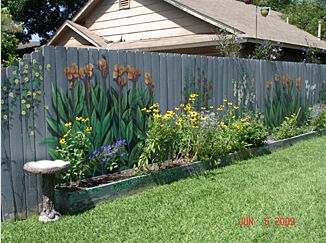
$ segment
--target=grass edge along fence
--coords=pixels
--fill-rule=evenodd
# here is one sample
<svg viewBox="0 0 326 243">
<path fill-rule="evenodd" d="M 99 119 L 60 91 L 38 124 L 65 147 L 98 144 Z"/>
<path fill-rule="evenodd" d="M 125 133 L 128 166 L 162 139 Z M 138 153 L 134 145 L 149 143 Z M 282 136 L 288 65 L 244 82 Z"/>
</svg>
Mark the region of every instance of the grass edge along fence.
<svg viewBox="0 0 326 243">
<path fill-rule="evenodd" d="M 2 138 L 2 164 L 1 168 L 2 182 L 2 221 L 25 218 L 40 211 L 41 201 L 41 180 L 39 176 L 24 174 L 23 164 L 32 160 L 49 159 L 53 151 L 53 147 L 60 142 L 60 137 L 66 133 L 65 123 L 69 122 L 77 116 L 87 117 L 95 135 L 92 149 L 123 139 L 127 140 L 130 156 L 138 157 L 139 151 L 137 145 L 145 139 L 145 116 L 139 109 L 157 101 L 163 112 L 176 106 L 181 102 L 187 101 L 191 93 L 197 93 L 199 97 L 197 107 L 223 104 L 225 98 L 238 106 L 241 113 L 250 110 L 263 112 L 268 123 L 274 125 L 280 123 L 279 118 L 290 112 L 297 112 L 299 106 L 306 107 L 318 102 L 319 95 L 326 87 L 326 65 L 283 62 L 271 62 L 260 60 L 236 59 L 201 56 L 127 51 L 116 51 L 100 49 L 44 46 L 39 50 L 24 56 L 17 66 L 9 67 L 1 70 Z M 124 168 L 131 167 L 129 163 L 125 161 Z M 48 144 L 39 143 L 45 138 Z"/>
</svg>

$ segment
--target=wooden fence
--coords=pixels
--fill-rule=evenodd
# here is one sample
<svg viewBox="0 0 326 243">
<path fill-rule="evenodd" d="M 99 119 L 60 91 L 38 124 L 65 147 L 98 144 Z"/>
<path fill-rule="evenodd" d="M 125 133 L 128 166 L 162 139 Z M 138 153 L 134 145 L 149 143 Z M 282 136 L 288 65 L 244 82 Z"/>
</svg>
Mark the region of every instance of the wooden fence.
<svg viewBox="0 0 326 243">
<path fill-rule="evenodd" d="M 326 81 L 326 65 L 321 65 L 285 62 L 271 62 L 259 60 L 235 59 L 187 55 L 121 51 L 100 50 L 96 49 L 54 47 L 46 46 L 37 51 L 24 57 L 18 66 L 9 67 L 1 70 L 2 93 L 1 154 L 1 199 L 2 221 L 25 218 L 32 214 L 39 212 L 41 203 L 41 177 L 23 173 L 23 166 L 25 162 L 43 159 L 49 159 L 49 146 L 40 143 L 41 140 L 51 136 L 51 130 L 47 124 L 48 117 L 59 117 L 52 103 L 56 97 L 52 97 L 51 86 L 58 87 L 70 95 L 69 91 L 76 78 L 86 77 L 91 85 L 97 85 L 101 79 L 105 87 L 122 88 L 126 90 L 136 85 L 143 89 L 147 87 L 153 93 L 154 101 L 159 103 L 162 110 L 172 109 L 185 100 L 190 93 L 200 93 L 200 105 L 221 105 L 224 99 L 230 100 L 237 104 L 242 103 L 246 105 L 252 104 L 264 113 L 266 99 L 275 82 L 281 82 L 285 85 L 294 84 L 304 99 L 304 105 L 310 105 L 317 102 L 319 93 Z M 123 71 L 128 75 L 123 78 Z M 135 78 L 137 82 L 129 82 Z"/>
</svg>

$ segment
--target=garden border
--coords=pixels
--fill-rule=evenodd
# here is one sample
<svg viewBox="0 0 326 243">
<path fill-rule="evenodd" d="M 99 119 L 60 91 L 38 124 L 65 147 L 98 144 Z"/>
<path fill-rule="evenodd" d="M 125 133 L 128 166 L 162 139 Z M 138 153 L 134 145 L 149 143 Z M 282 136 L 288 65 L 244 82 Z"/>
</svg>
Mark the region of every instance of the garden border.
<svg viewBox="0 0 326 243">
<path fill-rule="evenodd" d="M 219 159 L 217 164 L 211 161 L 198 161 L 193 163 L 159 171 L 152 173 L 134 177 L 93 187 L 71 191 L 56 189 L 55 190 L 56 209 L 66 213 L 83 211 L 95 207 L 96 204 L 105 201 L 109 201 L 124 196 L 136 193 L 155 186 L 173 182 L 217 167 L 227 165 L 236 160 L 243 160 L 270 153 L 276 149 L 289 146 L 301 141 L 313 138 L 314 137 L 326 134 L 326 130 L 320 130 L 307 133 L 286 139 L 277 141 L 274 141 L 257 148 L 251 148 L 241 151 L 232 153 Z"/>
</svg>

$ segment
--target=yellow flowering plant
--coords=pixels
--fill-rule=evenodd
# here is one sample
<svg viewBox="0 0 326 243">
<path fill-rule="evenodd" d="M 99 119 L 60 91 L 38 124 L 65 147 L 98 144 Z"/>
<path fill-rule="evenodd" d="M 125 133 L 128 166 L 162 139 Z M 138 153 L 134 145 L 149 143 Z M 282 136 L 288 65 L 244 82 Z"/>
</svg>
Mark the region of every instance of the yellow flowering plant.
<svg viewBox="0 0 326 243">
<path fill-rule="evenodd" d="M 90 119 L 81 117 L 76 117 L 74 121 L 69 122 L 65 123 L 66 133 L 60 138 L 59 142 L 60 146 L 56 150 L 59 158 L 63 160 L 71 162 L 71 168 L 63 175 L 63 179 L 69 180 L 71 184 L 74 180 L 77 184 L 84 178 L 90 166 L 86 163 L 91 144 L 89 139 L 93 128 L 88 125 Z"/>
<path fill-rule="evenodd" d="M 155 162 L 160 163 L 167 159 L 191 158 L 195 155 L 194 146 L 193 146 L 197 138 L 198 133 L 199 123 L 204 119 L 199 113 L 194 110 L 194 105 L 197 94 L 191 94 L 187 105 L 182 104 L 178 107 L 176 107 L 172 110 L 168 110 L 165 114 L 161 114 L 158 103 L 148 108 L 143 108 L 142 111 L 150 115 L 148 122 L 148 130 L 144 148 L 139 160 L 139 166 L 146 165 Z"/>
</svg>

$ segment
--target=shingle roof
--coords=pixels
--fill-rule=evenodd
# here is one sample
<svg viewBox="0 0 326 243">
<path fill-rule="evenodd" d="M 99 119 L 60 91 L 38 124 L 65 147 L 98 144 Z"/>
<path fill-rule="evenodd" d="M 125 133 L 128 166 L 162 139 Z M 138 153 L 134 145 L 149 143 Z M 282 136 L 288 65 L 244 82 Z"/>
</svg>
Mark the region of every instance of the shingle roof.
<svg viewBox="0 0 326 243">
<path fill-rule="evenodd" d="M 232 0 L 163 0 L 184 10 L 189 9 L 204 16 L 217 21 L 227 26 L 232 27 L 239 31 L 244 33 L 248 38 L 256 38 L 256 7 L 253 5 L 247 5 L 240 1 Z M 258 33 L 257 38 L 262 39 L 302 46 L 313 45 L 321 49 L 326 49 L 326 42 L 320 40 L 316 37 L 292 25 L 288 24 L 281 18 L 281 13 L 274 11 L 270 11 L 270 14 L 266 17 L 261 16 L 258 9 Z M 316 30 L 317 32 L 318 23 L 316 23 Z"/>
</svg>

